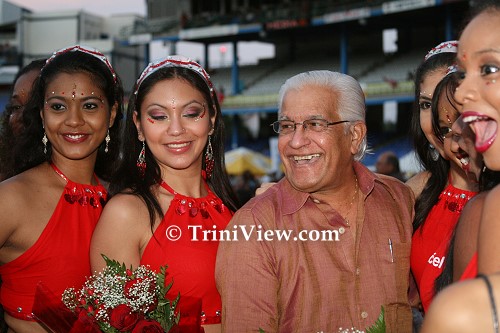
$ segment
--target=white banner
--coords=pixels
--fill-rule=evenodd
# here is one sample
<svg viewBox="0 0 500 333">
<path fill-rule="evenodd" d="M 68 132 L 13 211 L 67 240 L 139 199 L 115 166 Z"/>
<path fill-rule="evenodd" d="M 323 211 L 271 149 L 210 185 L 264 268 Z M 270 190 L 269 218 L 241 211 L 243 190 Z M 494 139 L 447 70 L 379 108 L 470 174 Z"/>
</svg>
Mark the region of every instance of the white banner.
<svg viewBox="0 0 500 333">
<path fill-rule="evenodd" d="M 436 0 L 401 0 L 397 1 L 386 2 L 382 4 L 382 12 L 385 14 L 411 10 L 421 8 L 430 7 L 436 5 Z"/>
</svg>

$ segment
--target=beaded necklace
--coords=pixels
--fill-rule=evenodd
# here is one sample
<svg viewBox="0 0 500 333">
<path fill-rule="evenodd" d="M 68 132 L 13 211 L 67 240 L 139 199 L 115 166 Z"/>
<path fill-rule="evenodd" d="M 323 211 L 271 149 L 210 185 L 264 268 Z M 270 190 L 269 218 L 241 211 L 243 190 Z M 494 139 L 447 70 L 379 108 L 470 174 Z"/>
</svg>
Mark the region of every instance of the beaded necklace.
<svg viewBox="0 0 500 333">
<path fill-rule="evenodd" d="M 57 175 L 61 177 L 66 183 L 64 191 L 64 198 L 68 203 L 72 204 L 77 203 L 82 206 L 90 205 L 91 207 L 96 208 L 103 207 L 105 204 L 107 195 L 104 189 L 95 175 L 94 176 L 98 184 L 97 186 L 80 184 L 71 181 L 51 162 L 50 165 Z"/>
</svg>

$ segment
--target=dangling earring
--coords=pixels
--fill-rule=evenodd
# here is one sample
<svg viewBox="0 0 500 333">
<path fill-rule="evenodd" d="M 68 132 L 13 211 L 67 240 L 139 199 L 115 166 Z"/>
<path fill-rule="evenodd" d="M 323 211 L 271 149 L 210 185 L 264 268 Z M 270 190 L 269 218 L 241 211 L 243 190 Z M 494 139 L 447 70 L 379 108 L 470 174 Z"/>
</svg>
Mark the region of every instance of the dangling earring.
<svg viewBox="0 0 500 333">
<path fill-rule="evenodd" d="M 211 135 L 208 136 L 208 141 L 207 148 L 205 154 L 205 169 L 207 180 L 211 177 L 214 166 L 213 149 L 212 150 L 211 139 Z"/>
<path fill-rule="evenodd" d="M 44 146 L 44 154 L 47 154 L 47 146 L 48 140 L 45 132 L 44 131 L 44 135 L 42 139 L 42 142 Z"/>
<path fill-rule="evenodd" d="M 437 161 L 438 161 L 440 155 L 439 154 L 439 153 L 432 144 L 429 144 L 429 148 L 431 157 L 432 160 L 436 162 Z"/>
<path fill-rule="evenodd" d="M 137 165 L 136 163 L 140 176 L 143 177 L 144 177 L 146 169 L 145 149 L 145 141 L 142 141 L 142 148 L 139 155 L 137 161 Z"/>
<path fill-rule="evenodd" d="M 109 130 L 108 128 L 107 134 L 105 138 L 105 153 L 108 153 L 109 149 L 109 143 L 111 139 L 110 140 L 110 135 Z"/>
</svg>

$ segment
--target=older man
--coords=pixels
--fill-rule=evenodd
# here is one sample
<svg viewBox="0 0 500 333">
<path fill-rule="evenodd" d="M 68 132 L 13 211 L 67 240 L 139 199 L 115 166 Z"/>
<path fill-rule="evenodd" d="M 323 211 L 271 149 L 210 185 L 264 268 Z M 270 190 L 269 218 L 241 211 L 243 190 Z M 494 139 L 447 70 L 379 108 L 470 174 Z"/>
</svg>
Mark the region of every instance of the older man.
<svg viewBox="0 0 500 333">
<path fill-rule="evenodd" d="M 278 120 L 272 126 L 279 135 L 278 146 L 285 170 L 286 177 L 265 192 L 250 201 L 236 213 L 226 230 L 231 231 L 235 237 L 229 241 L 220 243 L 216 268 L 216 281 L 223 300 L 222 320 L 224 332 L 257 332 L 261 327 L 266 333 L 314 332 L 338 332 L 339 328 L 355 327 L 362 330 L 374 324 L 384 307 L 387 332 L 412 332 L 412 315 L 408 299 L 409 279 L 409 259 L 414 199 L 412 193 L 405 185 L 391 177 L 373 174 L 359 162 L 366 149 L 365 100 L 361 87 L 352 77 L 339 73 L 327 71 L 313 71 L 296 75 L 285 82 L 280 91 Z"/>
</svg>

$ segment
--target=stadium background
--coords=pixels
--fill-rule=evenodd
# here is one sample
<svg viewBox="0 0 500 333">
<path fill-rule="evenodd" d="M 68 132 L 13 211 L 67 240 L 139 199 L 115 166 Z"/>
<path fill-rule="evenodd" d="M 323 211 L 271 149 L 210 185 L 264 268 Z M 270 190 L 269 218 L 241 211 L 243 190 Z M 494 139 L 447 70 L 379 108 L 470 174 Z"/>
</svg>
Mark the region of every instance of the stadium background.
<svg viewBox="0 0 500 333">
<path fill-rule="evenodd" d="M 372 167 L 380 151 L 392 150 L 399 156 L 403 171 L 414 172 L 418 169 L 408 136 L 410 118 L 414 100 L 413 72 L 429 49 L 443 41 L 457 38 L 469 8 L 469 2 L 465 0 L 397 0 L 393 1 L 299 0 L 146 0 L 147 14 L 145 18 L 134 18 L 133 24 L 121 29 L 116 37 L 103 31 L 107 25 L 106 20 L 83 14 L 26 14 L 24 10 L 2 4 L 2 19 L 14 10 L 20 13 L 19 21 L 0 25 L 0 36 L 20 36 L 18 53 L 4 51 L 4 59 L 11 54 L 23 65 L 36 58 L 46 57 L 58 41 L 65 46 L 83 39 L 94 38 L 95 46 L 107 54 L 124 82 L 124 88 L 130 90 L 137 75 L 153 55 L 149 45 L 164 45 L 162 55 L 175 54 L 179 45 L 185 42 L 202 44 L 202 56 L 182 52 L 203 64 L 207 69 L 217 90 L 224 91 L 222 110 L 227 130 L 227 150 L 243 146 L 276 158 L 276 135 L 269 126 L 277 118 L 277 94 L 281 85 L 290 76 L 307 70 L 326 69 L 348 73 L 360 81 L 366 96 L 367 110 L 368 143 L 373 152 L 362 161 Z M 274 57 L 260 60 L 257 64 L 247 65 L 240 62 L 237 56 L 241 43 L 254 41 L 274 45 Z M 226 66 L 215 66 L 210 51 L 214 45 L 228 45 L 227 49 L 237 51 L 226 55 Z M 387 29 L 397 30 L 396 51 L 384 52 L 384 34 Z M 51 40 L 38 40 L 37 36 L 60 36 Z M 74 35 L 61 35 L 63 31 L 74 31 Z M 5 83 L 12 82 L 12 78 L 6 78 Z M 6 88 L 2 100 L 8 96 Z M 105 44 L 104 37 L 111 41 Z M 119 21 L 119 17 L 110 20 Z"/>
</svg>

